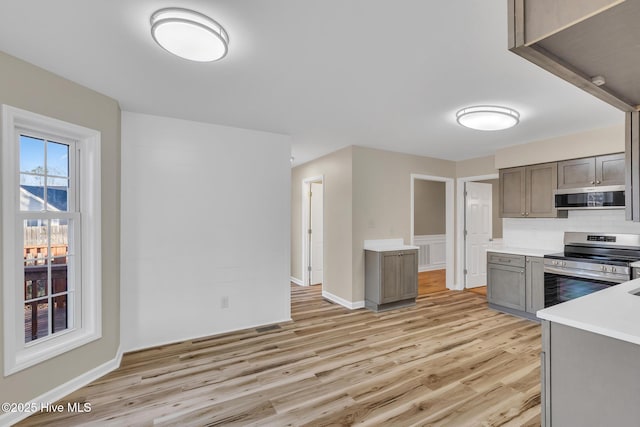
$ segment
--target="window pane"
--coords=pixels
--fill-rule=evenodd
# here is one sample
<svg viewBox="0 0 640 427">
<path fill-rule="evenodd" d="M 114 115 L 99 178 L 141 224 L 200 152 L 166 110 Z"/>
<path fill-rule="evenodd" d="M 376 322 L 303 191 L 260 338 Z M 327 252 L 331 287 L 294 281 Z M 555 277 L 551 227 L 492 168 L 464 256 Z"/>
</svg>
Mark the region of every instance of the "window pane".
<svg viewBox="0 0 640 427">
<path fill-rule="evenodd" d="M 44 264 L 47 256 L 48 244 L 48 220 L 42 219 L 23 220 L 23 229 L 24 255 L 25 261 L 29 261 L 33 265 Z"/>
<path fill-rule="evenodd" d="M 68 211 L 68 194 L 69 180 L 65 178 L 49 178 L 47 180 L 47 211 Z"/>
<path fill-rule="evenodd" d="M 23 135 L 20 135 L 20 172 L 27 172 L 40 174 L 44 174 L 45 170 L 45 157 L 44 150 L 45 146 L 43 140 Z"/>
<path fill-rule="evenodd" d="M 45 206 L 44 200 L 45 198 L 44 177 L 40 176 L 35 176 L 20 174 L 20 211 L 43 211 Z"/>
<path fill-rule="evenodd" d="M 52 255 L 53 257 L 60 256 L 64 256 L 68 254 L 69 230 L 69 220 L 65 219 L 52 219 L 50 222 L 50 234 Z"/>
<path fill-rule="evenodd" d="M 46 299 L 38 301 L 35 301 L 31 303 L 26 303 L 24 311 L 25 313 L 24 319 L 25 331 L 25 343 L 44 337 L 48 335 L 49 313 L 48 304 Z"/>
<path fill-rule="evenodd" d="M 68 329 L 68 317 L 67 312 L 68 308 L 67 301 L 67 295 L 63 295 L 52 298 L 52 317 L 53 321 L 52 326 L 52 332 L 54 333 L 62 331 Z"/>
<path fill-rule="evenodd" d="M 69 145 L 48 141 L 47 144 L 47 174 L 52 175 L 65 177 L 69 177 Z"/>
<path fill-rule="evenodd" d="M 30 265 L 26 264 L 24 268 L 24 276 L 25 300 L 27 300 L 44 297 L 48 295 L 48 267 L 46 264 L 42 265 Z"/>
<path fill-rule="evenodd" d="M 52 294 L 58 294 L 56 293 L 66 292 L 68 288 L 67 284 L 68 276 L 68 268 L 67 264 L 57 264 L 55 263 L 51 265 L 52 292 Z M 59 259 L 54 259 L 55 261 Z"/>
</svg>

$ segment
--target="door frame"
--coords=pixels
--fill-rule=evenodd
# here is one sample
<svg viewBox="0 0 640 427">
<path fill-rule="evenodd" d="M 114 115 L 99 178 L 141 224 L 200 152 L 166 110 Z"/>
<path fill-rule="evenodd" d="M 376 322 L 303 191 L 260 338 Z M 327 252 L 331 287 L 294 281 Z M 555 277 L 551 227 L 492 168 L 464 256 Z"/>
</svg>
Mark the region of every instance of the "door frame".
<svg viewBox="0 0 640 427">
<path fill-rule="evenodd" d="M 320 176 L 309 177 L 302 180 L 302 234 L 302 282 L 301 286 L 309 286 L 309 273 L 307 269 L 308 252 L 308 235 L 307 231 L 309 226 L 309 199 L 307 194 L 309 183 L 322 183 L 322 195 L 323 199 L 322 216 L 323 228 L 322 226 L 323 250 L 323 282 L 321 286 L 324 287 L 326 272 L 324 260 L 325 256 L 324 251 L 325 245 L 324 243 L 326 234 L 325 231 L 325 223 L 324 219 L 325 215 L 325 194 L 324 175 L 318 175 Z"/>
<path fill-rule="evenodd" d="M 466 182 L 470 182 L 497 179 L 499 178 L 499 173 L 459 178 L 456 179 L 456 206 L 458 206 L 456 217 L 456 277 L 456 284 L 455 289 L 462 290 L 466 288 L 466 282 L 464 272 L 466 265 L 466 240 L 464 234 L 464 229 L 466 217 L 465 200 L 464 190 Z"/>
<path fill-rule="evenodd" d="M 412 246 L 414 243 L 414 232 L 415 186 L 415 180 L 445 182 L 445 213 L 446 217 L 445 224 L 446 246 L 446 287 L 449 289 L 455 289 L 454 278 L 454 267 L 455 263 L 454 250 L 454 184 L 455 179 L 446 177 L 417 174 L 411 174 L 410 177 L 410 239 Z"/>
</svg>

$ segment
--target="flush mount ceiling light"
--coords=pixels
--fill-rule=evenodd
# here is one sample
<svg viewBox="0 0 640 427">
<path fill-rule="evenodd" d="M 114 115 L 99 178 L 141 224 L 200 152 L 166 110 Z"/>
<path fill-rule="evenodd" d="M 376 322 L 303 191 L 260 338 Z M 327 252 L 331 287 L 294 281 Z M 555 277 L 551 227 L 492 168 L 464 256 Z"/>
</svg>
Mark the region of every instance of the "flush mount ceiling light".
<svg viewBox="0 0 640 427">
<path fill-rule="evenodd" d="M 209 62 L 219 60 L 227 54 L 229 39 L 228 35 L 222 26 L 212 19 L 200 13 L 191 10 L 180 8 L 167 8 L 156 11 L 151 17 L 151 33 L 154 40 L 164 49 L 173 54 L 185 59 L 200 62 Z"/>
<path fill-rule="evenodd" d="M 519 123 L 520 114 L 516 111 L 505 107 L 481 105 L 483 106 L 473 106 L 461 109 L 456 114 L 457 122 L 462 126 L 477 130 L 488 131 L 503 130 L 514 126 Z"/>
</svg>

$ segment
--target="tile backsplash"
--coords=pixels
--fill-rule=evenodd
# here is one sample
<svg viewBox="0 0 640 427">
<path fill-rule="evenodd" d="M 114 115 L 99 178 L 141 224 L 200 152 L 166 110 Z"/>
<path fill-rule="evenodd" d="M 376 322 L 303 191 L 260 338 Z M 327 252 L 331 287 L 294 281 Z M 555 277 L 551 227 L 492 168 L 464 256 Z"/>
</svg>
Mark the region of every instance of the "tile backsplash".
<svg viewBox="0 0 640 427">
<path fill-rule="evenodd" d="M 564 231 L 602 232 L 640 234 L 640 223 L 625 221 L 625 212 L 623 208 L 619 210 L 581 210 L 569 211 L 567 219 L 544 218 L 536 219 L 507 218 L 503 219 L 503 234 L 504 246 L 509 247 L 544 249 L 562 251 Z"/>
</svg>

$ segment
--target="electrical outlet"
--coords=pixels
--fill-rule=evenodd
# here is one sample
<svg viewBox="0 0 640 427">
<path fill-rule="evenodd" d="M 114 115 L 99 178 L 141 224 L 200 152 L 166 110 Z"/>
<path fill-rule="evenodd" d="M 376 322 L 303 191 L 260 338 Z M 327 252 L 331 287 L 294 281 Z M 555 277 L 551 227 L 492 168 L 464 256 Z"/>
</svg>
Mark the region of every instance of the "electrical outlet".
<svg viewBox="0 0 640 427">
<path fill-rule="evenodd" d="M 221 299 L 221 308 L 224 309 L 229 307 L 229 297 L 227 296 L 223 296 Z"/>
</svg>

